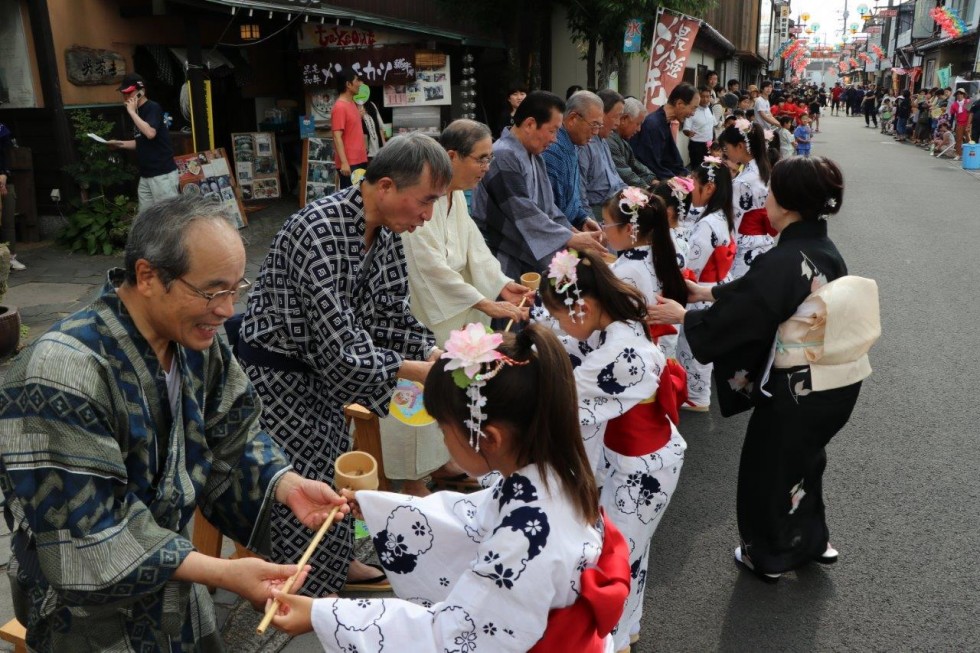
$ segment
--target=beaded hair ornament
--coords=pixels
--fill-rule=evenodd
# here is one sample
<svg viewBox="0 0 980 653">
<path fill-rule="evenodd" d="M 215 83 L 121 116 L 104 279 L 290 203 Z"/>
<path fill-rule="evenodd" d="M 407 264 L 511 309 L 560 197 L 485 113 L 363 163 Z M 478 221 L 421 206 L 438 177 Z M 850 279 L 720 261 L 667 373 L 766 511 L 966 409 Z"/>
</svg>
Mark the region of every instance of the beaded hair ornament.
<svg viewBox="0 0 980 653">
<path fill-rule="evenodd" d="M 483 387 L 501 371 L 505 365 L 523 366 L 531 361 L 517 361 L 497 351 L 497 347 L 503 342 L 503 336 L 478 323 L 470 323 L 462 329 L 452 331 L 445 347 L 446 351 L 440 357 L 449 361 L 445 366 L 445 370 L 450 371 L 455 384 L 466 391 L 470 416 L 464 423 L 470 432 L 469 443 L 478 453 L 480 449 L 480 439 L 485 437 L 481 427 L 488 416 L 483 411 L 486 405 L 486 399 L 482 394 Z"/>
<path fill-rule="evenodd" d="M 693 191 L 694 183 L 690 178 L 682 177 L 673 177 L 666 182 L 668 187 L 671 191 L 672 196 L 678 200 L 677 216 L 679 221 L 684 222 L 687 213 L 686 204 L 686 200 L 689 194 Z"/>
<path fill-rule="evenodd" d="M 568 308 L 568 312 L 573 322 L 577 323 L 580 319 L 584 319 L 584 313 L 582 309 L 586 302 L 581 296 L 581 291 L 577 284 L 577 267 L 580 260 L 577 250 L 567 249 L 556 253 L 549 265 L 548 279 L 558 295 L 564 297 L 564 303 Z"/>
<path fill-rule="evenodd" d="M 734 126 L 741 134 L 744 141 L 747 152 L 751 154 L 750 134 L 752 127 L 752 123 L 745 118 L 740 118 L 735 121 Z"/>
<path fill-rule="evenodd" d="M 649 202 L 649 197 L 642 189 L 634 187 L 627 187 L 622 192 L 618 203 L 620 211 L 624 214 L 630 216 L 629 224 L 633 227 L 630 233 L 631 244 L 635 245 L 637 241 L 637 237 L 639 210 L 647 206 Z"/>
<path fill-rule="evenodd" d="M 710 183 L 714 183 L 717 169 L 724 163 L 720 157 L 710 156 L 705 156 L 703 160 L 702 167 L 707 170 L 708 179 Z"/>
</svg>

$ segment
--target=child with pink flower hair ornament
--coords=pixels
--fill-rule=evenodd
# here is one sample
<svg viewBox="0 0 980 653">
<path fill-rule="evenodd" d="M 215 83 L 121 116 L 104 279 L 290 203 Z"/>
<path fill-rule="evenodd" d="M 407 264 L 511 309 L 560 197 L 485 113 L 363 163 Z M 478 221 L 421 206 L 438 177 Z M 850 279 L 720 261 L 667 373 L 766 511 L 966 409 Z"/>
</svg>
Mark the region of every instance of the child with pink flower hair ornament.
<svg viewBox="0 0 980 653">
<path fill-rule="evenodd" d="M 444 491 L 422 498 L 385 492 L 344 492 L 355 514 L 364 517 L 382 564 L 398 598 L 372 599 L 310 598 L 297 595 L 277 595 L 284 605 L 272 624 L 293 635 L 314 629 L 325 651 L 377 651 L 391 647 L 416 653 L 440 653 L 446 650 L 549 653 L 559 651 L 602 653 L 612 649 L 612 631 L 619 619 L 630 588 L 629 546 L 614 524 L 599 508 L 598 489 L 584 448 L 576 413 L 575 383 L 568 357 L 553 331 L 533 323 L 518 334 L 489 332 L 482 324 L 471 324 L 450 334 L 445 351 L 425 379 L 424 408 L 441 426 L 447 447 L 458 464 L 471 475 L 493 478 L 490 488 L 469 494 Z"/>
<path fill-rule="evenodd" d="M 560 264 L 553 267 L 552 283 L 542 285 L 540 298 L 564 332 L 561 338 L 572 363 L 578 397 L 578 418 L 590 462 L 593 464 L 600 487 L 600 504 L 630 544 L 632 584 L 625 610 L 614 635 L 616 651 L 629 651 L 630 644 L 638 640 L 650 543 L 677 485 L 687 445 L 675 426 L 679 423 L 678 406 L 686 396 L 686 381 L 674 373 L 665 356 L 651 340 L 645 321 L 648 299 L 635 287 L 619 279 L 598 254 L 560 251 Z M 566 300 L 572 295 L 582 302 L 570 316 Z M 627 193 L 623 209 L 641 198 L 635 193 Z M 630 222 L 617 230 L 629 241 Z M 637 226 L 644 224 L 642 208 L 650 207 L 650 197 L 641 209 Z M 666 224 L 666 216 L 658 197 L 656 200 L 661 219 Z M 666 261 L 678 272 L 671 256 Z"/>
<path fill-rule="evenodd" d="M 603 226 L 609 246 L 619 254 L 610 267 L 618 278 L 640 290 L 649 305 L 656 305 L 658 295 L 670 297 L 679 302 L 686 302 L 687 290 L 681 270 L 683 258 L 679 260 L 668 217 L 668 209 L 662 198 L 638 188 L 627 187 L 609 199 L 603 209 Z M 668 359 L 675 356 L 677 329 L 667 324 L 650 331 L 655 342 Z M 660 185 L 666 188 L 674 179 Z"/>
</svg>

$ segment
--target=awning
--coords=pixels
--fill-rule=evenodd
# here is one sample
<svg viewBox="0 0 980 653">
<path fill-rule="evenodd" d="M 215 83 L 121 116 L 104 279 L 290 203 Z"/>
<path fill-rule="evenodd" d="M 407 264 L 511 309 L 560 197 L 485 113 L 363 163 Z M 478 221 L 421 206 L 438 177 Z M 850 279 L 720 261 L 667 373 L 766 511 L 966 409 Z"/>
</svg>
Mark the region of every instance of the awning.
<svg viewBox="0 0 980 653">
<path fill-rule="evenodd" d="M 309 6 L 304 2 L 296 0 L 195 0 L 176 0 L 197 7 L 204 5 L 217 6 L 239 11 L 246 10 L 298 14 L 308 14 L 311 20 L 321 18 L 333 21 L 338 19 L 344 21 L 352 20 L 358 23 L 367 24 L 453 41 L 457 41 L 464 45 L 491 47 L 505 47 L 503 41 L 495 40 L 433 26 L 426 23 L 382 16 L 358 10 L 335 6 L 321 0 L 309 0 Z"/>
<path fill-rule="evenodd" d="M 914 48 L 916 53 L 919 54 L 931 51 L 947 45 L 958 45 L 977 39 L 978 30 L 974 29 L 966 32 L 958 37 L 953 37 L 940 35 L 917 43 L 913 43 Z"/>
<path fill-rule="evenodd" d="M 726 56 L 730 56 L 734 53 L 736 49 L 734 45 L 711 25 L 706 22 L 702 22 L 697 36 L 695 40 L 696 41 L 702 38 L 706 39 L 710 44 L 723 51 Z"/>
</svg>

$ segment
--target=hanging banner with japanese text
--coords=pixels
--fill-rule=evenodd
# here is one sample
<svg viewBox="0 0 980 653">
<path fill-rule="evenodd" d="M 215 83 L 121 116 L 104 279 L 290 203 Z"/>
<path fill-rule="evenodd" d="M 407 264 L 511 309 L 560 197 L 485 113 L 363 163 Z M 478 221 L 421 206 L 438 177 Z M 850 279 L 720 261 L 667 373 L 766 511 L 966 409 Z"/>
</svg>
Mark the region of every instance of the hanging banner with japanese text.
<svg viewBox="0 0 980 653">
<path fill-rule="evenodd" d="M 653 111 L 666 104 L 670 92 L 682 81 L 688 58 L 693 48 L 694 41 L 700 26 L 700 21 L 662 9 L 654 32 L 645 87 L 645 103 L 649 111 Z"/>
<path fill-rule="evenodd" d="M 302 78 L 304 86 L 313 87 L 334 86 L 333 76 L 336 72 L 344 67 L 350 66 L 364 83 L 372 86 L 389 84 L 403 84 L 415 81 L 415 49 L 411 46 L 387 46 L 376 48 L 306 50 L 300 53 L 300 61 L 302 65 Z"/>
<path fill-rule="evenodd" d="M 638 18 L 634 18 L 627 21 L 624 31 L 624 53 L 639 53 L 642 49 L 642 29 L 643 21 Z"/>
</svg>

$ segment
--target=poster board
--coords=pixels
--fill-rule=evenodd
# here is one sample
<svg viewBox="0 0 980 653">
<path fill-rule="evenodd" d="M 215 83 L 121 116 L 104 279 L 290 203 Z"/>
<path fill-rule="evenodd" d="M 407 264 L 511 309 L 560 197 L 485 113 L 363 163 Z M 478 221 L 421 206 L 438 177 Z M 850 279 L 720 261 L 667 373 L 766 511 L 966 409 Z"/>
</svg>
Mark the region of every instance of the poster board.
<svg viewBox="0 0 980 653">
<path fill-rule="evenodd" d="M 275 135 L 267 132 L 232 133 L 233 156 L 235 163 L 235 173 L 244 198 L 248 201 L 280 198 L 280 182 Z"/>
<path fill-rule="evenodd" d="M 231 171 L 227 154 L 223 148 L 222 148 L 173 157 L 178 167 L 180 193 L 187 194 L 209 196 L 217 199 L 234 213 L 239 229 L 247 225 L 244 208 L 235 177 Z"/>
<path fill-rule="evenodd" d="M 416 61 L 415 80 L 393 84 L 386 82 L 383 88 L 383 99 L 385 107 L 434 106 L 451 105 L 450 64 L 450 56 L 441 57 L 441 65 L 424 67 Z"/>
<path fill-rule="evenodd" d="M 312 137 L 303 140 L 303 159 L 299 198 L 301 208 L 314 201 L 330 195 L 337 190 L 336 171 L 334 157 L 333 138 Z"/>
</svg>

